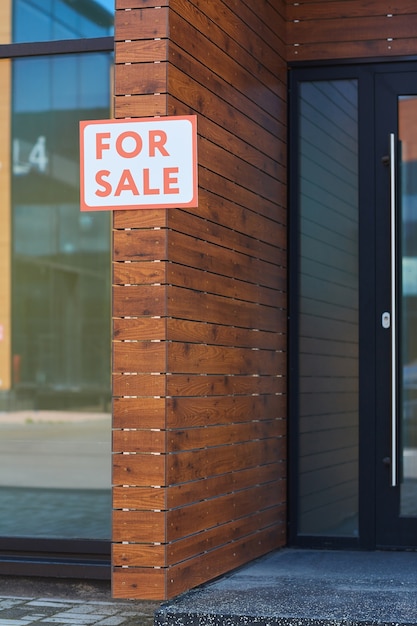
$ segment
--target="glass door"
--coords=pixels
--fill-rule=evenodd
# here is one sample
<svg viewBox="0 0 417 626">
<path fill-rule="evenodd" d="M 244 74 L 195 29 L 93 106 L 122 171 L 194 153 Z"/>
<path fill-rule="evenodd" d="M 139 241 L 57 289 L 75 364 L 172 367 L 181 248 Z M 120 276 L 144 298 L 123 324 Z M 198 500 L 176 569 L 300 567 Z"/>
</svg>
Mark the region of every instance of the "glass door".
<svg viewBox="0 0 417 626">
<path fill-rule="evenodd" d="M 380 357 L 377 361 L 377 479 L 376 544 L 382 546 L 415 547 L 417 542 L 417 176 L 417 74 L 413 72 L 397 72 L 376 76 L 376 136 L 377 278 L 376 282 L 380 321 L 379 338 Z"/>
<path fill-rule="evenodd" d="M 417 64 L 411 63 L 303 68 L 291 72 L 290 253 L 290 543 L 306 546 L 358 546 L 365 548 L 417 548 Z"/>
</svg>

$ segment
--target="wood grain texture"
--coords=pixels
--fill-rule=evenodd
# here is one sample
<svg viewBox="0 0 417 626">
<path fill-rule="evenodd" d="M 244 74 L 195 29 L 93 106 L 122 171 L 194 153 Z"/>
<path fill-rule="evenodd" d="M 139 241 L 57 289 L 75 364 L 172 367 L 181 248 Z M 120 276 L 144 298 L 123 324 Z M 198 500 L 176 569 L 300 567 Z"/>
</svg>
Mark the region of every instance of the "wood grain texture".
<svg viewBox="0 0 417 626">
<path fill-rule="evenodd" d="M 342 2 L 331 0 L 310 0 L 302 3 L 288 3 L 287 57 L 289 61 L 296 60 L 311 60 L 371 57 L 387 57 L 401 55 L 416 54 L 417 45 L 413 35 L 417 18 L 417 7 L 411 0 L 404 0 L 394 3 L 384 0 L 346 0 Z"/>
<path fill-rule="evenodd" d="M 187 209 L 115 211 L 113 222 L 113 500 L 114 514 L 113 585 L 115 597 L 165 599 L 285 543 L 286 510 L 286 327 L 287 323 L 286 142 L 287 129 L 284 0 L 263 0 L 254 11 L 251 3 L 233 0 L 171 0 L 155 10 L 153 2 L 134 0 L 117 0 L 115 115 L 120 118 L 159 115 L 198 115 L 199 207 Z M 146 572 L 154 572 L 148 588 Z"/>
<path fill-rule="evenodd" d="M 163 6 L 164 3 L 160 3 L 159 7 L 134 9 L 133 7 L 125 7 L 132 9 L 128 11 L 116 10 L 115 19 L 115 41 L 138 40 L 144 40 L 160 38 L 166 38 L 168 34 L 168 8 Z"/>
</svg>

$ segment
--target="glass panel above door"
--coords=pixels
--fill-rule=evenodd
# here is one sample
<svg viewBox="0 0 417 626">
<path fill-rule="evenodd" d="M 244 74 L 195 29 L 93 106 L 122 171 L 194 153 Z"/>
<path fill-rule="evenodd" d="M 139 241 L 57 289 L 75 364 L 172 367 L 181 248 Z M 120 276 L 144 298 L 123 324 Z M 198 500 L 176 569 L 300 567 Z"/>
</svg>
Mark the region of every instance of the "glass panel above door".
<svg viewBox="0 0 417 626">
<path fill-rule="evenodd" d="M 358 352 L 359 331 L 358 304 L 358 88 L 356 79 L 306 82 L 300 85 L 299 115 L 299 257 L 298 346 L 299 396 L 298 533 L 308 535 L 354 537 L 358 535 L 358 384 L 359 369 Z"/>
</svg>

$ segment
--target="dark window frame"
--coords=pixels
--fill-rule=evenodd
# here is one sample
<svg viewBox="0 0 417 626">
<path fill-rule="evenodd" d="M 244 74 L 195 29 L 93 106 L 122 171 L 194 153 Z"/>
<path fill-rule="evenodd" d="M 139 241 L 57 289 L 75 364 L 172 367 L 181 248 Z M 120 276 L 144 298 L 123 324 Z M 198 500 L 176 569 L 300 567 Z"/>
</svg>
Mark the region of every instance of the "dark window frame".
<svg viewBox="0 0 417 626">
<path fill-rule="evenodd" d="M 91 52 L 112 52 L 114 49 L 114 38 L 110 36 L 87 39 L 71 39 L 40 42 L 17 43 L 5 44 L 0 44 L 0 59 L 10 59 L 26 57 L 65 54 L 71 54 Z"/>
</svg>

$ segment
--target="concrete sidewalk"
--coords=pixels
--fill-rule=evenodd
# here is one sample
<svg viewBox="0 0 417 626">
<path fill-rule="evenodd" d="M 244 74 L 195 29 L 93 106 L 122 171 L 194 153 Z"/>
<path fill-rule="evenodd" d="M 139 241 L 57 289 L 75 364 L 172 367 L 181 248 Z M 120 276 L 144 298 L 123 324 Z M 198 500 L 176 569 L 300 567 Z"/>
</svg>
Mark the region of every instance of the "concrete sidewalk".
<svg viewBox="0 0 417 626">
<path fill-rule="evenodd" d="M 229 575 L 162 605 L 156 614 L 155 626 L 241 626 L 245 625 L 270 626 L 276 625 L 285 626 L 386 626 L 417 625 L 417 552 L 374 552 L 307 550 L 285 549 L 262 558 Z"/>
</svg>

